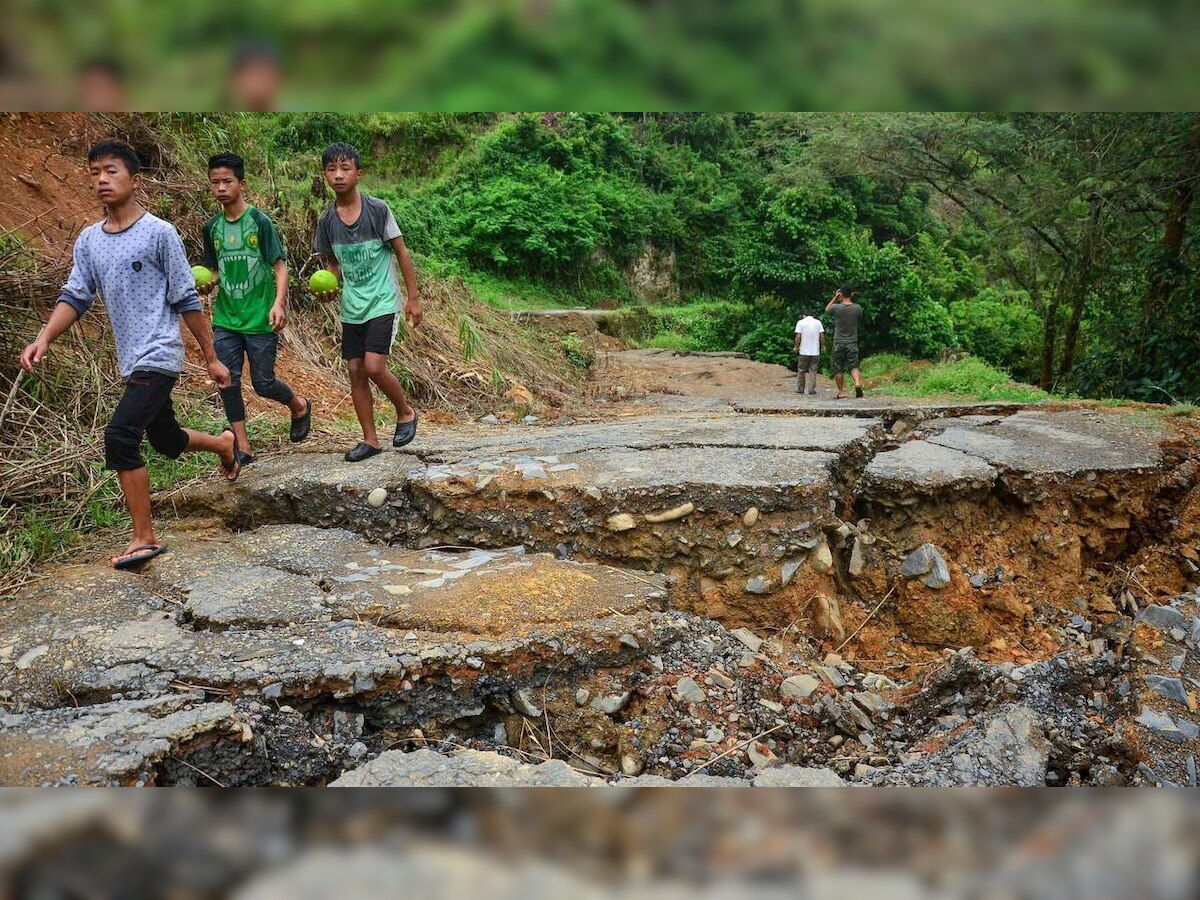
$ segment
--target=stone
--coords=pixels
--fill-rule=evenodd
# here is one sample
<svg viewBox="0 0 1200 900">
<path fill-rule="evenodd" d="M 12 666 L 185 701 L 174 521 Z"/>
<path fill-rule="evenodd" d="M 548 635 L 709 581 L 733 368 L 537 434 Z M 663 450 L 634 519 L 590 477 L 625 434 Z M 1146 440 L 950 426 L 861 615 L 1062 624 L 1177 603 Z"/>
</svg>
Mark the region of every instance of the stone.
<svg viewBox="0 0 1200 900">
<path fill-rule="evenodd" d="M 45 644 L 41 644 L 26 651 L 16 660 L 15 667 L 19 670 L 27 670 L 40 658 L 49 652 L 49 645 Z"/>
<path fill-rule="evenodd" d="M 632 777 L 639 775 L 643 771 L 645 764 L 644 759 L 636 754 L 627 753 L 621 755 L 621 771 L 625 776 Z"/>
<path fill-rule="evenodd" d="M 575 701 L 577 705 L 582 706 L 586 705 L 590 697 L 590 693 L 587 688 L 580 687 L 575 694 Z"/>
<path fill-rule="evenodd" d="M 746 592 L 759 595 L 769 593 L 771 586 L 771 582 L 765 577 L 761 575 L 756 575 L 748 579 L 746 585 Z"/>
<path fill-rule="evenodd" d="M 833 566 L 833 560 L 832 553 L 826 541 L 822 540 L 809 556 L 810 566 L 815 573 L 819 574 L 823 574 L 832 570 Z"/>
<path fill-rule="evenodd" d="M 841 617 L 840 606 L 837 599 L 822 593 L 815 597 L 812 604 L 812 626 L 818 636 L 840 640 L 845 639 L 845 632 Z"/>
<path fill-rule="evenodd" d="M 752 784 L 756 787 L 846 787 L 847 783 L 830 768 L 814 768 L 791 765 L 777 765 L 757 773 Z"/>
<path fill-rule="evenodd" d="M 759 511 L 757 507 L 751 506 L 744 514 L 742 518 L 743 525 L 748 528 L 756 524 L 759 519 Z"/>
<path fill-rule="evenodd" d="M 781 582 L 783 586 L 787 586 L 792 580 L 799 569 L 803 564 L 803 559 L 799 558 L 796 558 L 785 561 L 781 566 Z"/>
<path fill-rule="evenodd" d="M 606 525 L 609 530 L 615 532 L 621 532 L 630 530 L 636 528 L 636 523 L 632 515 L 625 513 L 611 515 L 606 521 Z"/>
<path fill-rule="evenodd" d="M 370 492 L 367 497 L 367 503 L 372 507 L 377 509 L 383 506 L 387 502 L 388 493 L 386 489 L 382 487 L 377 487 Z"/>
<path fill-rule="evenodd" d="M 812 695 L 819 685 L 818 679 L 808 674 L 797 674 L 784 679 L 780 686 L 780 692 L 782 696 L 803 700 Z"/>
<path fill-rule="evenodd" d="M 489 425 L 496 425 L 500 424 L 500 420 L 493 414 L 487 414 L 480 418 L 481 423 Z"/>
<path fill-rule="evenodd" d="M 1150 604 L 1137 615 L 1135 622 L 1142 622 L 1164 631 L 1174 628 L 1183 628 L 1187 620 L 1182 612 L 1169 606 L 1156 604 Z"/>
<path fill-rule="evenodd" d="M 751 742 L 746 748 L 746 753 L 754 769 L 757 770 L 765 769 L 773 765 L 777 761 L 777 757 L 774 753 L 767 745 L 760 742 Z"/>
<path fill-rule="evenodd" d="M 522 688 L 513 692 L 512 697 L 512 701 L 515 708 L 523 715 L 534 718 L 540 718 L 543 714 L 543 709 L 538 705 L 533 690 L 526 688 Z"/>
<path fill-rule="evenodd" d="M 524 764 L 498 753 L 464 749 L 450 754 L 442 754 L 426 748 L 411 752 L 387 751 L 356 769 L 348 771 L 330 783 L 330 787 L 582 787 L 604 785 L 602 780 L 585 776 L 572 769 L 562 760 L 551 760 L 536 765 Z"/>
<path fill-rule="evenodd" d="M 674 693 L 675 698 L 682 702 L 695 703 L 702 702 L 706 697 L 705 693 L 698 683 L 690 676 L 682 676 L 677 682 L 675 686 Z"/>
<path fill-rule="evenodd" d="M 695 511 L 694 503 L 686 502 L 671 509 L 656 513 L 645 514 L 644 518 L 647 522 L 656 524 L 674 521 L 683 518 Z"/>
<path fill-rule="evenodd" d="M 352 759 L 359 759 L 368 754 L 368 748 L 363 742 L 358 741 L 351 746 L 347 752 L 347 755 Z"/>
<path fill-rule="evenodd" d="M 901 568 L 901 575 L 908 579 L 912 579 L 930 573 L 934 567 L 934 556 L 940 558 L 940 554 L 932 544 L 927 543 L 922 545 L 908 555 L 903 562 Z"/>
<path fill-rule="evenodd" d="M 729 675 L 720 669 L 714 668 L 708 671 L 707 676 L 713 683 L 716 686 L 726 690 L 734 688 L 735 680 Z"/>
<path fill-rule="evenodd" d="M 1172 718 L 1169 714 L 1154 709 L 1143 704 L 1140 714 L 1135 721 L 1167 740 L 1177 743 L 1184 743 L 1186 739 L 1185 733 Z"/>
<path fill-rule="evenodd" d="M 851 699 L 861 708 L 870 715 L 877 716 L 889 710 L 893 705 L 877 694 L 870 692 L 863 691 L 851 693 Z"/>
<path fill-rule="evenodd" d="M 739 627 L 730 631 L 730 635 L 747 647 L 751 652 L 756 653 L 760 650 L 764 642 L 761 638 L 757 637 L 754 633 L 743 627 Z"/>
<path fill-rule="evenodd" d="M 853 577 L 857 577 L 862 575 L 865 569 L 865 557 L 863 549 L 863 540 L 861 536 L 855 539 L 853 545 L 848 566 L 848 574 Z"/>
<path fill-rule="evenodd" d="M 1188 701 L 1187 692 L 1181 679 L 1154 675 L 1146 675 L 1143 679 L 1148 689 L 1159 695 L 1186 705 Z"/>
<path fill-rule="evenodd" d="M 599 696 L 592 700 L 590 704 L 591 708 L 607 715 L 612 715 L 618 712 L 627 705 L 631 697 L 631 692 L 627 691 L 618 694 L 614 694 Z"/>
</svg>

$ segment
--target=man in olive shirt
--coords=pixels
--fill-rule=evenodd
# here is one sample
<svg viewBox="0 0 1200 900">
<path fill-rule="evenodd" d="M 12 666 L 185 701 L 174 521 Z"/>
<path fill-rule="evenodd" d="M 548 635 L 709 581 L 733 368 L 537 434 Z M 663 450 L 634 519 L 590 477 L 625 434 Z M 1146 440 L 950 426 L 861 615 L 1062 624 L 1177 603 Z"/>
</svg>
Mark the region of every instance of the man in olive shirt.
<svg viewBox="0 0 1200 900">
<path fill-rule="evenodd" d="M 849 368 L 855 387 L 855 395 L 858 399 L 863 397 L 859 364 L 858 338 L 859 326 L 863 316 L 863 308 L 853 301 L 853 289 L 848 285 L 844 285 L 838 289 L 825 309 L 826 313 L 832 314 L 835 322 L 835 333 L 831 358 L 832 370 L 837 386 L 836 398 L 841 399 L 847 396 L 844 390 L 844 372 Z"/>
</svg>

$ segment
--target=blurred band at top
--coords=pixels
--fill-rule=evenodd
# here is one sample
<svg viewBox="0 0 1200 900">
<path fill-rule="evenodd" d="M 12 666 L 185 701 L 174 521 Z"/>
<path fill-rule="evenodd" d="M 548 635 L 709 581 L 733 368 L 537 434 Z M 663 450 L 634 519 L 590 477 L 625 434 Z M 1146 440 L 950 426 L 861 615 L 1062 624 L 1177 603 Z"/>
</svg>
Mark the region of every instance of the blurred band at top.
<svg viewBox="0 0 1200 900">
<path fill-rule="evenodd" d="M 1195 109 L 1200 92 L 1194 75 L 1200 55 L 1196 32 L 1200 7 L 1182 0 L 1010 0 L 996 4 L 969 4 L 942 0 L 750 0 L 736 5 L 717 0 L 651 3 L 610 0 L 296 0 L 284 6 L 262 0 L 214 0 L 201 4 L 139 0 L 94 0 L 84 17 L 66 0 L 11 0 L 0 40 L 0 107 L 11 109 L 129 107 L 148 110 L 387 109 L 467 110 L 472 109 Z M 102 58 L 115 64 L 104 69 L 83 65 Z"/>
</svg>

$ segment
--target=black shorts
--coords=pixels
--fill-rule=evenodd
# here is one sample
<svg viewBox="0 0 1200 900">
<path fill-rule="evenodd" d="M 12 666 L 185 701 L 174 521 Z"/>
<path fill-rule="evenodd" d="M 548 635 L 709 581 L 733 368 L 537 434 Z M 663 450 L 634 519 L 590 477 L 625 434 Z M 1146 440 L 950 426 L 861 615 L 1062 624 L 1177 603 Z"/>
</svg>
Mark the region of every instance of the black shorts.
<svg viewBox="0 0 1200 900">
<path fill-rule="evenodd" d="M 144 435 L 155 450 L 170 458 L 179 458 L 189 443 L 189 437 L 176 420 L 170 395 L 178 377 L 157 372 L 139 370 L 133 372 L 126 382 L 125 391 L 105 429 L 105 468 L 117 471 L 137 470 L 145 465 L 139 447 Z"/>
<path fill-rule="evenodd" d="M 371 319 L 361 324 L 343 323 L 342 344 L 342 359 L 347 360 L 364 357 L 367 352 L 388 355 L 397 330 L 398 314 L 390 314 Z"/>
<path fill-rule="evenodd" d="M 831 355 L 831 363 L 832 373 L 836 375 L 859 368 L 859 353 L 857 344 L 847 345 L 835 345 Z"/>
</svg>

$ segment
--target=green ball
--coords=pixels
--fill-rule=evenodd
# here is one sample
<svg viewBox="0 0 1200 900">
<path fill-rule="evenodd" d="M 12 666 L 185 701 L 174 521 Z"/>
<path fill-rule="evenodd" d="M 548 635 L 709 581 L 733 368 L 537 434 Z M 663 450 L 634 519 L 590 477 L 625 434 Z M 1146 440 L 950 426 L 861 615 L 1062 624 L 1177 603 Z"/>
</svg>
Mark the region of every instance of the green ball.
<svg viewBox="0 0 1200 900">
<path fill-rule="evenodd" d="M 316 293 L 322 293 L 334 291 L 338 288 L 338 282 L 336 277 L 333 272 L 325 269 L 314 271 L 309 280 L 309 286 L 312 291 Z"/>
<path fill-rule="evenodd" d="M 214 275 L 210 269 L 201 265 L 194 265 L 191 269 L 197 287 L 203 287 L 212 283 L 214 279 Z"/>
</svg>

